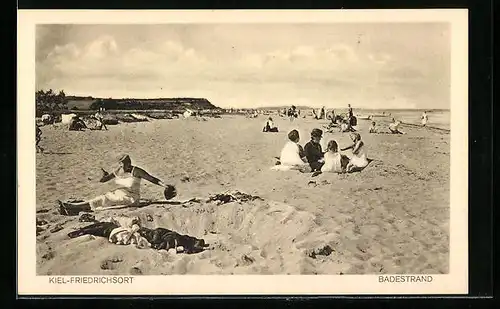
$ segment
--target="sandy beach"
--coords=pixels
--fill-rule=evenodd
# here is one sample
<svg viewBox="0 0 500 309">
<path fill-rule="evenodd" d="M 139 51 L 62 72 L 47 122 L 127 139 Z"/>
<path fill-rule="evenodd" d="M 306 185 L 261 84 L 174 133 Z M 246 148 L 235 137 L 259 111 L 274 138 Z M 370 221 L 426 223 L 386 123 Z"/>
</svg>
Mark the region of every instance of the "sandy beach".
<svg viewBox="0 0 500 309">
<path fill-rule="evenodd" d="M 42 146 L 46 153 L 36 155 L 36 181 L 37 219 L 47 221 L 39 229 L 37 237 L 37 275 L 95 275 L 244 274 L 441 274 L 449 272 L 450 136 L 447 132 L 425 128 L 402 126 L 407 135 L 368 134 L 369 120 L 359 120 L 358 129 L 365 144 L 368 158 L 373 160 L 362 172 L 347 174 L 322 174 L 316 177 L 295 171 L 279 172 L 270 170 L 286 141 L 288 130 L 299 129 L 301 146 L 308 142 L 311 129 L 326 124 L 326 120 L 274 118 L 280 133 L 262 133 L 265 116 L 249 119 L 242 116 L 224 116 L 220 119 L 210 118 L 205 121 L 190 119 L 159 120 L 137 123 L 123 123 L 109 127 L 109 131 L 69 131 L 62 124 L 43 126 Z M 70 239 L 68 233 L 89 223 L 79 222 L 77 217 L 61 216 L 57 210 L 57 199 L 88 199 L 113 189 L 114 183 L 100 184 L 101 167 L 110 170 L 117 156 L 124 153 L 129 154 L 133 164 L 141 167 L 153 175 L 177 187 L 176 202 L 197 198 L 202 201 L 179 205 L 154 204 L 140 208 L 129 208 L 95 212 L 96 219 L 117 215 L 139 216 L 145 227 L 162 227 L 203 239 L 209 244 L 209 249 L 197 254 L 179 254 L 112 244 L 103 238 L 86 236 Z M 238 191 L 260 197 L 252 201 L 220 204 L 205 202 L 213 194 Z M 163 200 L 161 188 L 144 181 L 141 188 L 142 199 Z M 323 150 L 330 139 L 335 139 L 341 148 L 351 144 L 348 133 L 324 133 Z M 62 229 L 50 232 L 59 225 Z"/>
</svg>

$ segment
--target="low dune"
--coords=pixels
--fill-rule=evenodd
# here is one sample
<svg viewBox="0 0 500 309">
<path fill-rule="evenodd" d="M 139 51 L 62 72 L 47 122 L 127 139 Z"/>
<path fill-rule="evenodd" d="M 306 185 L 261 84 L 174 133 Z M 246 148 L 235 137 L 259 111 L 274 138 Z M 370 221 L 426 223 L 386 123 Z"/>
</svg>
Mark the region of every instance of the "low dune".
<svg viewBox="0 0 500 309">
<path fill-rule="evenodd" d="M 178 119 L 123 123 L 109 127 L 108 131 L 69 131 L 61 126 L 42 126 L 43 136 L 40 144 L 46 151 L 36 156 L 36 188 L 38 228 L 37 237 L 37 274 L 44 275 L 134 274 L 139 275 L 197 274 L 374 274 L 415 273 L 436 274 L 449 272 L 449 215 L 450 137 L 448 132 L 413 126 L 401 126 L 407 135 L 367 134 L 369 121 L 359 120 L 358 127 L 365 144 L 368 158 L 374 160 L 361 172 L 350 174 L 322 174 L 316 177 L 295 171 L 279 172 L 270 170 L 287 138 L 287 132 L 292 129 L 299 129 L 302 146 L 309 140 L 309 132 L 315 127 L 321 127 L 327 122 L 308 119 L 274 119 L 280 133 L 262 133 L 265 115 L 252 119 L 241 116 L 225 116 L 202 121 L 191 119 Z M 139 216 L 143 225 L 151 228 L 162 227 L 203 239 L 210 245 L 206 250 L 196 255 L 110 244 L 106 239 L 87 235 L 70 239 L 68 233 L 89 223 L 78 222 L 78 218 L 58 215 L 56 199 L 88 199 L 114 188 L 113 183 L 99 184 L 100 167 L 110 170 L 117 156 L 123 153 L 129 154 L 133 164 L 177 187 L 176 201 L 199 200 L 178 205 L 154 204 L 145 207 L 110 210 L 93 213 L 99 219 L 116 215 Z M 218 204 L 206 200 L 215 194 L 236 191 L 247 193 L 260 198 Z M 153 200 L 163 200 L 161 187 L 142 182 L 142 198 Z M 347 133 L 324 133 L 323 145 L 334 138 L 342 149 L 351 142 Z"/>
</svg>

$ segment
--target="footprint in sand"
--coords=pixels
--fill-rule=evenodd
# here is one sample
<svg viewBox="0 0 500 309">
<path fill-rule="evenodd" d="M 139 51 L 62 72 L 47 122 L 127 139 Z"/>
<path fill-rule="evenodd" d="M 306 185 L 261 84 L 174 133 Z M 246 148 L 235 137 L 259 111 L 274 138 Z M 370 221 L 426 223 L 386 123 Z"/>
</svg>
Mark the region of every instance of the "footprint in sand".
<svg viewBox="0 0 500 309">
<path fill-rule="evenodd" d="M 114 257 L 116 258 L 107 259 L 101 262 L 100 268 L 103 270 L 111 270 L 115 269 L 115 264 L 123 261 L 123 259 Z"/>
<path fill-rule="evenodd" d="M 53 251 L 49 251 L 41 257 L 46 260 L 52 260 L 50 259 L 54 258 L 55 255 Z"/>
<path fill-rule="evenodd" d="M 143 274 L 140 268 L 136 267 L 132 267 L 130 270 L 130 275 L 141 275 Z"/>
</svg>

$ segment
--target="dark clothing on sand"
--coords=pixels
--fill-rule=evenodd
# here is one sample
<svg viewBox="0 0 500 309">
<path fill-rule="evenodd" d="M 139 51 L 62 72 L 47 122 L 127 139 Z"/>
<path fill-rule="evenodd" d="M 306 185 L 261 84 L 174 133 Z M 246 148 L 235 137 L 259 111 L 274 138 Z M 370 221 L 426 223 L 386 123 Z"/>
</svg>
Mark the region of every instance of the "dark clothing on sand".
<svg viewBox="0 0 500 309">
<path fill-rule="evenodd" d="M 180 234 L 176 232 L 163 228 L 150 229 L 148 228 L 139 228 L 139 234 L 146 239 L 150 243 L 152 248 L 159 250 L 164 249 L 166 250 L 180 246 L 184 247 L 184 253 L 197 253 L 202 251 L 206 245 L 204 239 L 198 239 L 194 237 Z"/>
<path fill-rule="evenodd" d="M 141 227 L 138 231 L 140 235 L 146 239 L 150 243 L 152 248 L 158 250 L 163 249 L 167 250 L 171 248 L 176 248 L 180 246 L 184 247 L 184 253 L 188 254 L 201 252 L 207 246 L 204 239 L 200 239 L 187 235 L 183 235 L 173 231 L 163 228 L 152 229 Z M 108 238 L 113 230 L 119 227 L 117 224 L 108 222 L 98 222 L 84 227 L 78 230 L 68 233 L 69 238 L 75 238 L 86 234 Z"/>
<path fill-rule="evenodd" d="M 69 238 L 73 238 L 88 234 L 101 237 L 109 238 L 109 237 L 111 233 L 114 229 L 119 227 L 119 226 L 113 223 L 107 222 L 98 222 L 84 227 L 78 230 L 68 233 Z"/>
<path fill-rule="evenodd" d="M 313 171 L 317 171 L 320 170 L 323 165 L 324 164 L 319 162 L 320 159 L 323 159 L 324 155 L 322 151 L 321 145 L 312 141 L 310 141 L 304 146 L 305 155 L 309 164 Z"/>
</svg>

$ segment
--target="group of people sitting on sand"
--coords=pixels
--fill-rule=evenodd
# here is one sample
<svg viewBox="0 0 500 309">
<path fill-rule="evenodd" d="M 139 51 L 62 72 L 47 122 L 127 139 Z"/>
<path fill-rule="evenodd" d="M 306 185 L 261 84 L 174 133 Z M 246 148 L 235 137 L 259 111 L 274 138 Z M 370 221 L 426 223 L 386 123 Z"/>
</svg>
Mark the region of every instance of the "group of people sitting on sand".
<svg viewBox="0 0 500 309">
<path fill-rule="evenodd" d="M 349 103 L 348 108 L 348 113 L 344 116 L 335 114 L 334 110 L 328 111 L 326 118 L 330 120 L 330 122 L 327 127 L 328 131 L 332 131 L 334 127 L 338 127 L 340 132 L 356 132 L 355 126 L 357 125 L 357 117 L 353 113 L 351 105 Z M 323 108 L 322 111 L 323 114 Z"/>
<path fill-rule="evenodd" d="M 276 164 L 272 169 L 279 170 L 291 170 L 295 169 L 304 172 L 334 172 L 338 173 L 353 172 L 362 169 L 368 165 L 368 161 L 364 149 L 364 144 L 359 133 L 352 132 L 350 136 L 352 140 L 352 144 L 344 148 L 340 149 L 340 151 L 352 150 L 352 154 L 350 158 L 340 153 L 338 145 L 335 140 L 330 140 L 327 145 L 327 149 L 323 152 L 320 142 L 323 134 L 322 130 L 316 128 L 311 131 L 311 140 L 303 147 L 299 144 L 300 138 L 298 131 L 294 130 L 290 131 L 288 135 L 289 140 L 283 148 Z"/>
<path fill-rule="evenodd" d="M 68 129 L 71 131 L 81 131 L 86 129 L 93 130 L 108 130 L 104 122 L 104 117 L 102 113 L 98 112 L 94 115 L 90 116 L 90 118 L 94 123 L 95 121 L 95 125 L 90 127 L 86 125 L 86 123 L 77 115 L 73 117 L 72 118 L 69 123 Z"/>
</svg>

